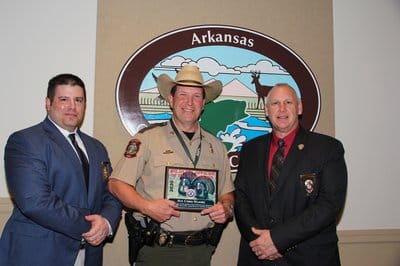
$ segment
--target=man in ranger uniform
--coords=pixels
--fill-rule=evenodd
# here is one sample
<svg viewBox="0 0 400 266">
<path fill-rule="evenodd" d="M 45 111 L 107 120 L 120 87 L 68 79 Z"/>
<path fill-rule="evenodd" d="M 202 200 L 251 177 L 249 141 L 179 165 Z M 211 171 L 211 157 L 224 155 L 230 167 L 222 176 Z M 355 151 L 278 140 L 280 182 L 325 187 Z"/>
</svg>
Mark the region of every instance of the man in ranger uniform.
<svg viewBox="0 0 400 266">
<path fill-rule="evenodd" d="M 123 157 L 118 163 L 110 178 L 109 189 L 126 207 L 134 211 L 134 218 L 146 232 L 146 236 L 152 235 L 145 239 L 138 237 L 135 245 L 145 244 L 140 250 L 135 265 L 210 265 L 211 256 L 219 239 L 214 237 L 216 231 L 232 217 L 233 195 L 234 188 L 230 172 L 230 167 L 225 146 L 213 135 L 201 128 L 198 121 L 206 103 L 210 102 L 219 96 L 222 90 L 222 85 L 220 81 L 215 81 L 205 84 L 199 70 L 196 66 L 186 65 L 177 74 L 175 80 L 164 74 L 160 75 L 157 80 L 159 91 L 162 97 L 168 101 L 173 113 L 171 118 L 168 122 L 152 126 L 139 132 L 129 143 Z M 176 201 L 164 197 L 166 167 L 179 167 L 185 169 L 185 176 L 181 175 L 180 193 L 186 190 L 187 183 L 184 179 L 188 179 L 200 169 L 217 173 L 216 183 L 211 185 L 206 183 L 199 184 L 191 191 L 196 191 L 203 187 L 208 187 L 207 191 L 202 190 L 202 198 L 215 186 L 217 200 L 213 206 L 197 211 L 180 209 Z M 144 235 L 136 231 L 135 235 Z M 128 215 L 127 219 L 133 218 Z"/>
</svg>

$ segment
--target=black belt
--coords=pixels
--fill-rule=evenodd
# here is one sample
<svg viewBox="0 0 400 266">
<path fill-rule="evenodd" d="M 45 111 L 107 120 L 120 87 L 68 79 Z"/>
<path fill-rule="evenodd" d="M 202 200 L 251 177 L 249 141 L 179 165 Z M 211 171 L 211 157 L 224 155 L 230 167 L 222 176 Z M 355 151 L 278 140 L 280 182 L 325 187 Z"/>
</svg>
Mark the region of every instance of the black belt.
<svg viewBox="0 0 400 266">
<path fill-rule="evenodd" d="M 208 242 L 208 235 L 209 229 L 203 229 L 205 230 L 197 231 L 174 232 L 164 231 L 162 231 L 158 234 L 157 235 L 154 242 L 160 246 L 164 246 L 167 245 L 169 246 L 176 245 L 195 246 L 205 244 L 209 243 Z"/>
</svg>

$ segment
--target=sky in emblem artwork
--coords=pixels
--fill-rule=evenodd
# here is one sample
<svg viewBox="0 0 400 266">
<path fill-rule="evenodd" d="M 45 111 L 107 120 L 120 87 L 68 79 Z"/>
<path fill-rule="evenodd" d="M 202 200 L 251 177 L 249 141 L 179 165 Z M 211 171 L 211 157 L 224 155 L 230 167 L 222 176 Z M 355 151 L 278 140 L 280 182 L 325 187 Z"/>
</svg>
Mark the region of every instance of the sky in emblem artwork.
<svg viewBox="0 0 400 266">
<path fill-rule="evenodd" d="M 278 83 L 287 83 L 295 89 L 300 99 L 301 96 L 297 84 L 291 75 L 287 72 L 283 66 L 264 55 L 246 49 L 229 46 L 204 46 L 180 51 L 163 59 L 149 71 L 143 80 L 140 87 L 140 98 L 147 97 L 160 100 L 154 76 L 158 77 L 161 74 L 167 74 L 174 79 L 176 71 L 186 64 L 193 64 L 198 66 L 206 83 L 214 79 L 220 80 L 224 86 L 221 95 L 214 102 L 207 104 L 200 120 L 202 127 L 214 134 L 224 143 L 229 153 L 240 151 L 242 144 L 258 136 L 271 132 L 270 122 L 265 118 L 262 96 L 268 88 Z M 161 122 L 167 120 L 172 116 L 168 108 L 161 110 L 157 108 L 144 108 L 140 103 L 145 119 L 151 123 Z M 256 87 L 257 80 L 259 84 L 258 91 Z M 154 107 L 159 104 L 153 102 Z"/>
</svg>

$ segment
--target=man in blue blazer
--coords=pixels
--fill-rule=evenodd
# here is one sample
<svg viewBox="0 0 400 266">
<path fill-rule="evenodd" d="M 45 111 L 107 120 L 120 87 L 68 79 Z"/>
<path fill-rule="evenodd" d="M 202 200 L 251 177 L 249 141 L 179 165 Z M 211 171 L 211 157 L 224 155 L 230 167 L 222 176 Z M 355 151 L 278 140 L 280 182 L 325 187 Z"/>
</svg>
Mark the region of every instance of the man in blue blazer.
<svg viewBox="0 0 400 266">
<path fill-rule="evenodd" d="M 111 164 L 105 147 L 97 140 L 78 130 L 83 121 L 86 107 L 86 92 L 84 82 L 78 77 L 71 74 L 60 74 L 49 81 L 46 100 L 47 117 L 44 121 L 32 127 L 13 133 L 9 138 L 5 148 L 5 170 L 9 192 L 14 204 L 14 209 L 4 228 L 0 242 L 0 265 L 17 266 L 33 265 L 37 266 L 52 265 L 102 265 L 103 246 L 106 238 L 111 236 L 115 231 L 121 215 L 121 205 L 109 192 L 107 188 L 108 175 L 111 171 Z M 74 133 L 78 147 L 74 147 L 68 135 Z M 88 164 L 86 185 L 85 172 L 82 166 Z M 83 157 L 79 158 L 79 152 L 83 153 Z"/>
<path fill-rule="evenodd" d="M 325 266 L 336 266 L 340 264 L 337 242 L 336 223 L 344 204 L 347 184 L 347 172 L 344 157 L 344 150 L 342 144 L 337 140 L 331 137 L 307 131 L 299 126 L 298 116 L 302 114 L 302 105 L 294 90 L 288 84 L 278 84 L 268 93 L 265 110 L 273 129 L 271 134 L 261 136 L 250 141 L 243 146 L 240 157 L 240 163 L 235 181 L 235 211 L 237 224 L 241 234 L 241 239 L 238 262 L 240 266 L 266 265 Z M 279 163 L 283 159 L 283 165 Z"/>
</svg>

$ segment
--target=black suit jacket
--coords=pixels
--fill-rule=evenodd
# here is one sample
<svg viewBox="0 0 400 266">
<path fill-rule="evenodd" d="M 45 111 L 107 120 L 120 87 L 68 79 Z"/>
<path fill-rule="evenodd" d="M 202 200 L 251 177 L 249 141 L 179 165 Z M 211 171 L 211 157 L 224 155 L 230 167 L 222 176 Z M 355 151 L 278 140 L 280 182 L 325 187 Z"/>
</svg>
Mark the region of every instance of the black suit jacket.
<svg viewBox="0 0 400 266">
<path fill-rule="evenodd" d="M 237 176 L 235 180 L 235 213 L 238 227 L 241 233 L 241 240 L 238 261 L 238 265 L 290 265 L 340 265 L 337 243 L 336 221 L 344 204 L 347 184 L 347 172 L 344 157 L 344 150 L 342 144 L 337 140 L 331 137 L 307 131 L 300 128 L 285 160 L 275 192 L 270 194 L 267 181 L 269 151 L 272 134 L 261 136 L 250 141 L 243 146 L 240 157 L 240 163 Z M 252 232 L 251 227 L 262 229 L 269 229 L 273 242 L 284 258 L 272 262 L 258 260 L 249 247 L 249 242 L 257 238 Z"/>
</svg>

